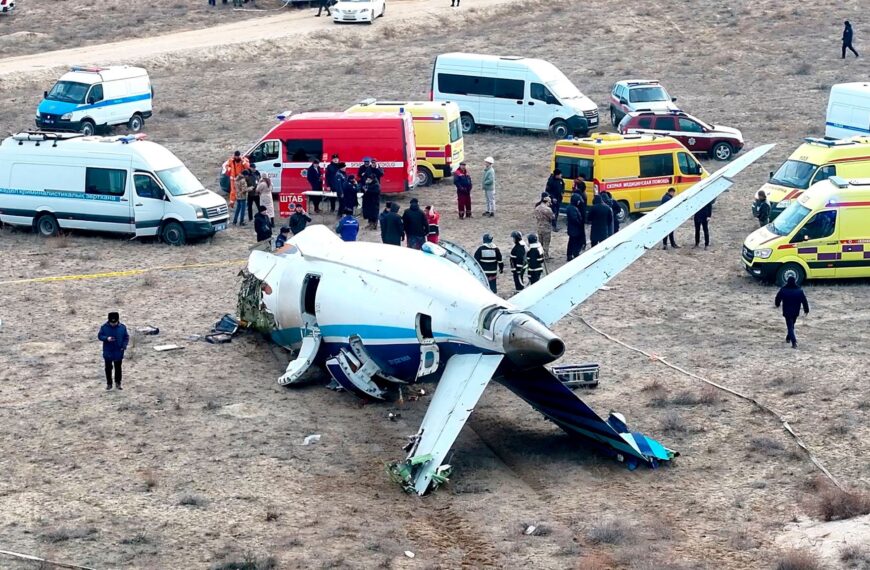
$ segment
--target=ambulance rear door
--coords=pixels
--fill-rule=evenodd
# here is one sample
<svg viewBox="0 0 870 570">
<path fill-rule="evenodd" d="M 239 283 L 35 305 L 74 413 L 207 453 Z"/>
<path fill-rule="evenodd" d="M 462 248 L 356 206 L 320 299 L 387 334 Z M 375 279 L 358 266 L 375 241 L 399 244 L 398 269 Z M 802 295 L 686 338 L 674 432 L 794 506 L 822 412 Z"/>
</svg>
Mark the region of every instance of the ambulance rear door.
<svg viewBox="0 0 870 570">
<path fill-rule="evenodd" d="M 839 209 L 839 231 L 841 255 L 836 272 L 836 278 L 870 277 L 870 200 L 864 205 L 858 205 Z"/>
</svg>

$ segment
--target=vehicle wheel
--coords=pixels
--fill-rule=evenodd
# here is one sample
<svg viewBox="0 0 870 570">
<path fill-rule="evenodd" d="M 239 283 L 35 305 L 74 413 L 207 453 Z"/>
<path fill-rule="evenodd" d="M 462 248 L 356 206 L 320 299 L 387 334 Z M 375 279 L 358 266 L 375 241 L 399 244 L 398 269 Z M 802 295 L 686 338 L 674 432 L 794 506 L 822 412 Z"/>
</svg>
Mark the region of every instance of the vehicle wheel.
<svg viewBox="0 0 870 570">
<path fill-rule="evenodd" d="M 776 275 L 776 284 L 780 286 L 784 286 L 790 277 L 794 277 L 797 285 L 800 286 L 806 277 L 803 269 L 799 264 L 792 262 L 783 265 L 778 271 Z"/>
<path fill-rule="evenodd" d="M 611 119 L 612 126 L 615 128 L 619 126 L 619 120 L 618 120 L 614 110 L 611 109 L 610 115 Z"/>
<path fill-rule="evenodd" d="M 418 166 L 416 172 L 416 186 L 418 187 L 431 185 L 434 181 L 434 176 L 426 167 Z"/>
<path fill-rule="evenodd" d="M 571 132 L 568 124 L 564 121 L 559 120 L 550 125 L 550 134 L 558 138 L 562 139 L 566 138 Z"/>
<path fill-rule="evenodd" d="M 729 143 L 725 142 L 719 142 L 712 148 L 711 153 L 714 158 L 721 161 L 726 161 L 730 160 L 733 156 L 733 152 L 732 148 Z"/>
<path fill-rule="evenodd" d="M 137 113 L 130 118 L 128 122 L 128 126 L 129 130 L 133 132 L 137 132 L 141 131 L 144 125 L 144 120 L 141 115 Z"/>
<path fill-rule="evenodd" d="M 35 226 L 40 235 L 44 237 L 56 237 L 59 233 L 59 225 L 56 218 L 51 214 L 42 214 L 35 220 Z"/>
<path fill-rule="evenodd" d="M 630 211 L 628 203 L 623 201 L 619 201 L 618 204 L 620 211 L 617 215 L 617 219 L 620 224 L 621 225 L 628 222 L 630 219 Z"/>
<path fill-rule="evenodd" d="M 461 113 L 461 126 L 463 134 L 471 134 L 475 132 L 477 128 L 477 126 L 473 118 L 470 114 L 466 113 Z"/>
<path fill-rule="evenodd" d="M 96 126 L 92 121 L 88 120 L 84 120 L 81 124 L 80 131 L 84 136 L 93 136 L 96 132 Z"/>
<path fill-rule="evenodd" d="M 176 246 L 180 246 L 186 244 L 186 236 L 183 227 L 177 222 L 170 222 L 164 225 L 160 235 L 162 240 L 169 245 Z"/>
</svg>

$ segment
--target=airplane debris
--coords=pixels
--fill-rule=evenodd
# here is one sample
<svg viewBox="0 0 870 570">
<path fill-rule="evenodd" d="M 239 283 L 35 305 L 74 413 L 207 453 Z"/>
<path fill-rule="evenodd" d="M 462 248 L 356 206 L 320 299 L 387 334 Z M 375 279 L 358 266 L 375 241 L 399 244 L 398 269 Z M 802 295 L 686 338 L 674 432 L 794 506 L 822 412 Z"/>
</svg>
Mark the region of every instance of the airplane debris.
<svg viewBox="0 0 870 570">
<path fill-rule="evenodd" d="M 405 556 L 411 559 L 415 558 L 415 553 L 411 551 L 406 550 L 404 553 Z"/>
<path fill-rule="evenodd" d="M 528 525 L 525 530 L 524 533 L 526 535 L 532 535 L 535 531 L 538 528 L 534 525 Z"/>
<path fill-rule="evenodd" d="M 179 350 L 183 349 L 185 347 L 174 344 L 167 344 L 163 345 L 155 345 L 154 350 L 159 352 Z"/>
<path fill-rule="evenodd" d="M 302 445 L 306 445 L 305 446 L 317 443 L 321 440 L 321 435 L 319 434 L 313 434 L 306 436 L 303 441 Z"/>
<path fill-rule="evenodd" d="M 137 333 L 147 336 L 159 334 L 159 328 L 151 326 L 143 326 L 145 327 L 140 327 L 136 329 Z"/>
<path fill-rule="evenodd" d="M 597 387 L 599 383 L 600 366 L 596 363 L 584 363 L 575 365 L 560 365 L 551 367 L 551 371 L 564 385 L 573 389 L 578 387 L 591 388 Z"/>
<path fill-rule="evenodd" d="M 226 333 L 234 336 L 238 331 L 240 327 L 244 326 L 241 320 L 229 314 L 225 314 L 221 318 L 213 327 L 213 333 Z"/>
<path fill-rule="evenodd" d="M 387 418 L 391 421 L 395 422 L 397 419 L 401 418 L 401 414 L 397 413 L 390 412 L 387 414 Z"/>
<path fill-rule="evenodd" d="M 415 479 L 422 467 L 433 459 L 432 454 L 425 454 L 412 457 L 401 462 L 392 463 L 387 466 L 391 479 L 402 487 L 405 492 L 411 494 L 417 492 L 415 486 Z M 452 473 L 452 467 L 448 464 L 438 466 L 431 475 L 430 488 L 432 490 L 449 481 L 449 478 Z"/>
<path fill-rule="evenodd" d="M 205 335 L 205 341 L 212 344 L 222 344 L 231 342 L 232 338 L 232 335 L 228 333 L 213 333 L 211 334 Z"/>
</svg>

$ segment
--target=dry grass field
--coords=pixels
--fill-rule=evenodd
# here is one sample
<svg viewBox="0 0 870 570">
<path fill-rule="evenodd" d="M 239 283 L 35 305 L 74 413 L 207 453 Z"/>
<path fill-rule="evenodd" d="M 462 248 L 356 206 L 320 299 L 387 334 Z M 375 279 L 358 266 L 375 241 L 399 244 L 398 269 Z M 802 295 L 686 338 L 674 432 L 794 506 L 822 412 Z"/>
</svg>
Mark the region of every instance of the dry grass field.
<svg viewBox="0 0 870 570">
<path fill-rule="evenodd" d="M 775 539 L 792 520 L 821 517 L 819 498 L 828 496 L 813 465 L 771 416 L 596 335 L 581 320 L 702 376 L 757 398 L 781 412 L 836 478 L 858 489 L 870 489 L 869 281 L 808 284 L 811 315 L 799 321 L 800 350 L 787 348 L 772 288 L 751 281 L 740 266 L 741 241 L 755 226 L 748 209 L 754 192 L 805 135 L 822 135 L 827 92 L 831 84 L 868 77 L 866 59 L 838 59 L 841 20 L 853 20 L 859 53 L 870 41 L 857 1 L 812 0 L 793 6 L 771 0 L 723 5 L 692 0 L 679 3 L 545 2 L 528 1 L 484 11 L 471 5 L 426 22 L 378 22 L 377 26 L 319 32 L 294 45 L 273 41 L 148 63 L 158 97 L 146 129 L 152 139 L 170 148 L 213 188 L 220 162 L 236 148 L 245 149 L 272 125 L 279 111 L 340 110 L 364 97 L 426 98 L 434 55 L 453 50 L 544 57 L 560 67 L 603 111 L 611 83 L 629 77 L 658 77 L 687 110 L 708 121 L 741 128 L 750 147 L 773 141 L 779 146 L 744 173 L 713 209 L 711 250 L 693 250 L 690 222 L 676 233 L 682 250 L 650 252 L 555 328 L 569 346 L 564 362 L 597 361 L 602 365 L 602 385 L 582 396 L 598 411 L 619 410 L 633 426 L 682 453 L 671 469 L 630 471 L 578 445 L 505 389 L 491 385 L 456 444 L 455 479 L 430 497 L 409 497 L 389 481 L 382 465 L 401 456 L 405 436 L 416 431 L 430 396 L 396 405 L 367 405 L 316 386 L 286 391 L 275 384 L 288 357 L 251 335 L 222 346 L 188 340 L 234 309 L 238 266 L 155 272 L 131 277 L 2 286 L 0 365 L 0 547 L 104 568 L 632 568 L 825 568 L 861 562 L 862 553 L 818 562 L 808 550 L 787 553 Z M 206 243 L 175 249 L 152 243 L 77 234 L 49 240 L 8 228 L 0 232 L 0 280 L 243 259 L 254 239 L 250 226 L 229 231 Z M 452 187 L 444 183 L 413 193 L 443 211 L 442 234 L 472 249 L 487 230 L 507 249 L 510 230 L 533 231 L 530 211 L 548 176 L 551 138 L 489 130 L 466 137 L 466 157 L 478 181 L 484 156 L 495 156 L 499 182 L 496 219 L 456 220 Z M 97 328 L 115 308 L 129 326 L 160 326 L 159 337 L 135 337 L 125 367 L 125 392 L 104 392 Z M 43 81 L 19 81 L 0 96 L 0 132 L 30 128 Z M 553 237 L 556 265 L 563 263 L 566 238 L 562 232 Z M 206 25 L 192 9 L 172 26 Z M 156 353 L 153 343 L 183 343 L 184 351 Z M 2 558 L 2 568 L 36 568 Z M 322 434 L 317 445 L 302 446 L 304 436 Z M 501 294 L 510 296 L 510 276 L 500 279 Z"/>
</svg>

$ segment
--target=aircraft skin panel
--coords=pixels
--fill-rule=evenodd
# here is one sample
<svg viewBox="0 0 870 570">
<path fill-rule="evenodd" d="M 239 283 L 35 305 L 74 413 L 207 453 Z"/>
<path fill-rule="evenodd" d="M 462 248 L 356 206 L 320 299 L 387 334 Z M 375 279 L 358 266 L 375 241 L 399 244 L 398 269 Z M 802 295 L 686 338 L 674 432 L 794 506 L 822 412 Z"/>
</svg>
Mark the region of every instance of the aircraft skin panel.
<svg viewBox="0 0 870 570">
<path fill-rule="evenodd" d="M 414 485 L 416 492 L 421 495 L 427 490 L 433 474 L 443 461 L 479 399 L 502 360 L 503 355 L 486 355 L 477 353 L 453 355 L 448 361 L 428 408 L 420 428 L 421 434 L 418 444 L 410 458 L 430 454 L 433 458 L 422 466 L 415 476 Z"/>
</svg>

